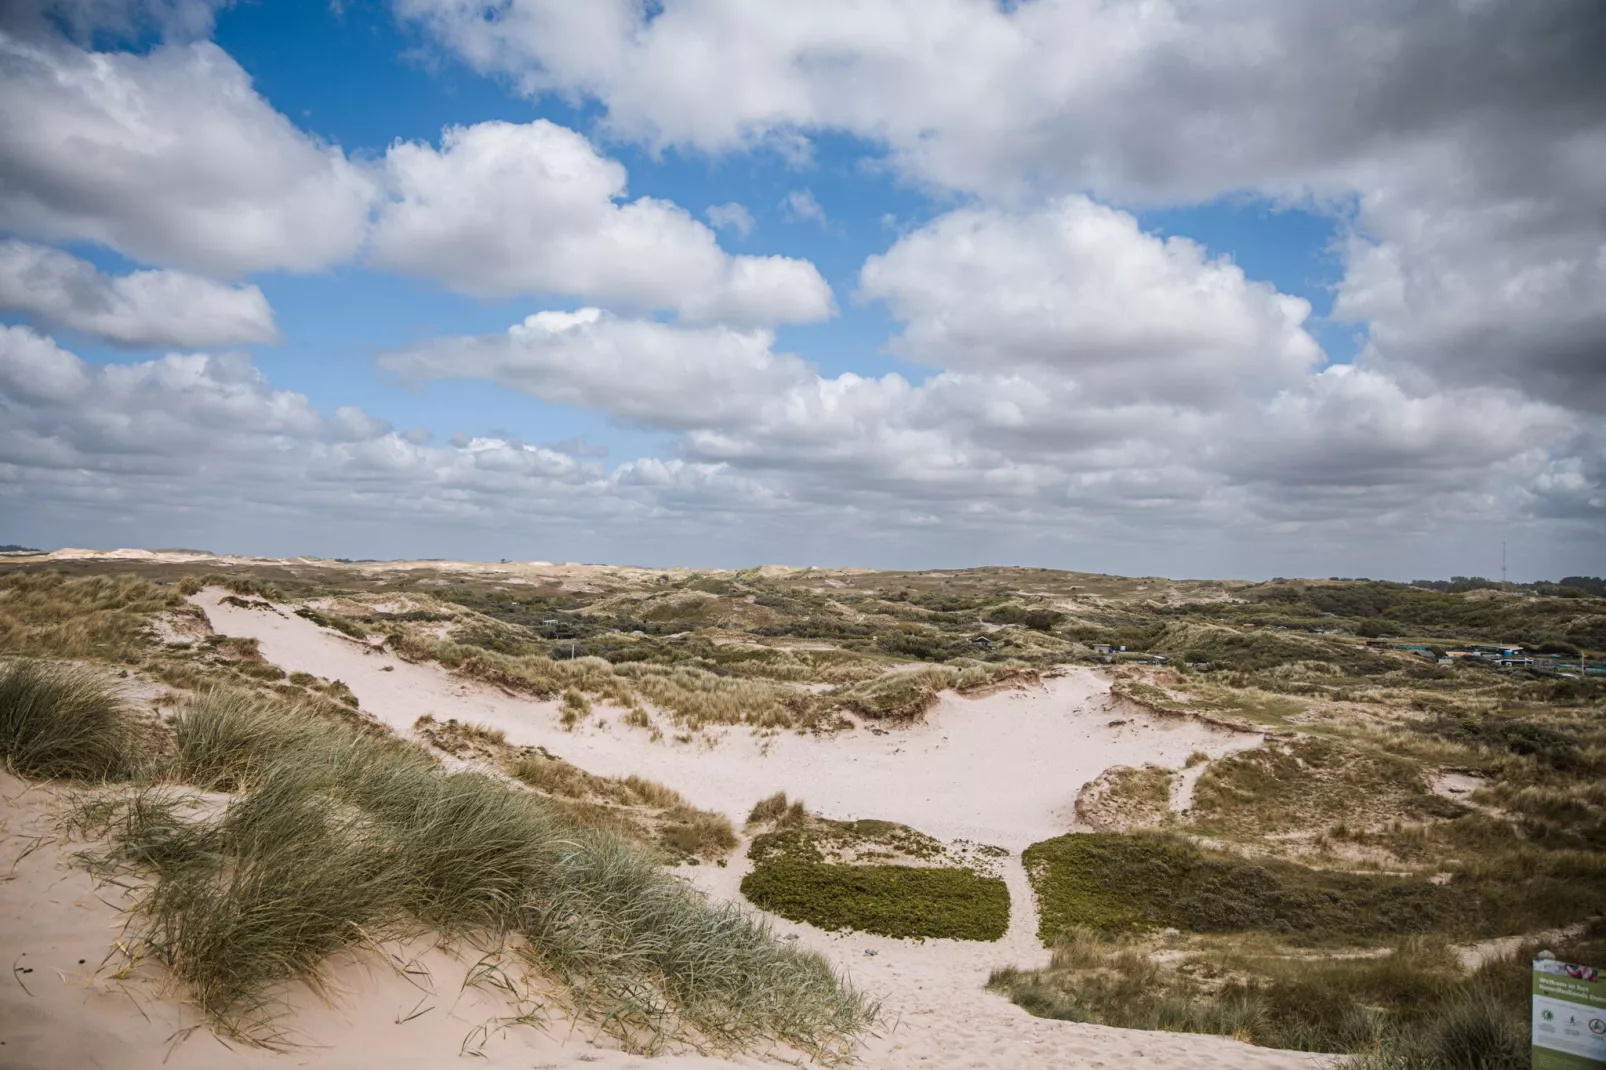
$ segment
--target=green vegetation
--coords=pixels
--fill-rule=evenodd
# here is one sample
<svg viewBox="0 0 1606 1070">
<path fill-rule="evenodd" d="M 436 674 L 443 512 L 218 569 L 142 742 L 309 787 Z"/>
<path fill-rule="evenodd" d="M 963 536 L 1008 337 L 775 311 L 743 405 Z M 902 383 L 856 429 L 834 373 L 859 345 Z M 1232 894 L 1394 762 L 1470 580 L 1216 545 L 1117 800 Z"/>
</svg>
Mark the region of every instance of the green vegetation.
<svg viewBox="0 0 1606 1070">
<path fill-rule="evenodd" d="M 1279 741 L 1224 757 L 1209 765 L 1196 784 L 1191 810 L 1191 828 L 1211 836 L 1259 837 L 1302 829 L 1321 828 L 1340 822 L 1420 821 L 1456 817 L 1466 811 L 1461 805 L 1431 793 L 1419 763 L 1383 752 L 1365 751 L 1325 739 L 1308 737 L 1289 741 Z"/>
<path fill-rule="evenodd" d="M 668 862 L 712 861 L 722 858 L 738 845 L 734 828 L 726 816 L 694 808 L 678 793 L 662 784 L 634 775 L 623 778 L 602 777 L 587 772 L 540 747 L 512 747 L 500 730 L 451 720 L 442 723 L 427 715 L 414 724 L 414 731 L 435 748 L 462 759 L 479 761 L 490 768 L 499 770 L 545 796 L 577 822 L 606 829 L 631 840 Z"/>
<path fill-rule="evenodd" d="M 782 825 L 797 825 L 806 821 L 808 816 L 803 800 L 789 801 L 786 793 L 782 791 L 767 797 L 755 804 L 747 819 L 749 825 L 765 823 L 778 823 Z"/>
<path fill-rule="evenodd" d="M 1352 941 L 1468 926 L 1466 896 L 1462 891 L 1422 879 L 1321 871 L 1276 859 L 1254 860 L 1206 851 L 1183 839 L 1156 835 L 1098 834 L 1071 834 L 1032 845 L 1022 856 L 1039 905 L 1039 937 L 1050 947 L 1065 933 L 1080 928 L 1110 934 L 1173 928 L 1200 933 L 1257 932 L 1278 934 L 1307 941 Z"/>
<path fill-rule="evenodd" d="M 988 984 L 1036 1016 L 1135 1028 L 1215 1033 L 1270 1047 L 1353 1054 L 1342 1065 L 1353 1070 L 1517 1070 L 1528 1066 L 1529 960 L 1537 947 L 1526 946 L 1467 971 L 1444 943 L 1407 938 L 1379 955 L 1331 960 L 1291 954 L 1274 946 L 1172 941 L 1163 960 L 1154 958 L 1155 943 L 1129 938 L 1110 939 L 1084 931 L 1065 932 L 1045 970 L 995 970 Z M 1552 948 L 1563 959 L 1593 962 L 1606 953 L 1606 929 L 1596 928 L 1593 934 Z"/>
<path fill-rule="evenodd" d="M 1002 879 L 981 876 L 967 869 L 889 865 L 849 865 L 788 861 L 776 861 L 759 866 L 742 880 L 741 893 L 756 905 L 777 915 L 829 930 L 851 929 L 899 938 L 939 938 L 991 941 L 1001 938 L 1008 926 L 1009 896 Z"/>
<path fill-rule="evenodd" d="M 780 1041 L 820 1055 L 840 1053 L 875 1011 L 821 959 L 775 939 L 763 925 L 733 906 L 719 906 L 658 868 L 653 859 L 606 832 L 580 826 L 547 800 L 477 773 L 446 773 L 422 750 L 378 732 L 293 709 L 258 706 L 254 722 L 245 701 L 213 694 L 186 709 L 174 727 L 179 756 L 168 769 L 124 790 L 87 795 L 77 809 L 76 826 L 103 843 L 88 859 L 100 874 L 140 889 L 124 947 L 132 957 L 153 956 L 194 989 L 197 1001 L 222 1031 L 261 1043 L 275 1043 L 273 985 L 296 977 L 316 981 L 330 953 L 377 939 L 434 932 L 502 946 L 553 978 L 575 1010 L 635 1050 L 649 1053 L 677 1043 L 726 1052 Z M 177 782 L 188 777 L 207 787 L 230 785 L 236 792 L 223 808 L 203 806 Z"/>
<path fill-rule="evenodd" d="M 86 672 L 24 659 L 13 663 L 0 674 L 0 752 L 7 767 L 18 774 L 35 777 L 101 780 L 128 774 L 131 761 L 132 734 L 120 702 L 108 692 L 104 684 Z"/>
<path fill-rule="evenodd" d="M 878 820 L 837 822 L 806 818 L 800 802 L 788 804 L 783 793 L 758 803 L 751 821 L 775 821 L 775 830 L 755 836 L 747 854 L 756 866 L 742 881 L 741 892 L 753 903 L 778 915 L 829 930 L 851 929 L 894 937 L 996 940 L 1007 930 L 1010 903 L 1007 888 L 1000 878 L 978 872 L 976 866 L 952 864 L 958 860 L 941 842 L 906 826 Z"/>
<path fill-rule="evenodd" d="M 1344 1046 L 1368 1067 L 1463 1066 L 1448 1054 L 1458 1042 L 1495 1052 L 1522 1027 L 1499 971 L 1435 971 L 1436 941 L 1537 931 L 1606 914 L 1606 678 L 1585 673 L 1606 647 L 1606 590 L 1591 576 L 1517 588 L 1470 579 L 1410 586 L 1361 580 L 1175 581 L 1008 568 L 915 573 L 765 568 L 731 572 L 540 566 L 370 565 L 330 562 L 185 563 L 23 559 L 0 562 L 0 654 L 71 658 L 177 692 L 152 699 L 180 714 L 167 726 L 131 707 L 125 757 L 61 776 L 138 778 L 122 792 L 116 866 L 132 866 L 158 887 L 222 880 L 210 858 L 243 859 L 230 814 L 262 792 L 304 724 L 337 732 L 445 778 L 425 753 L 385 737 L 343 684 L 280 671 L 247 641 L 215 636 L 182 596 L 210 584 L 228 589 L 233 607 L 312 603 L 307 619 L 553 705 L 576 727 L 608 719 L 687 742 L 706 727 L 885 733 L 928 712 L 941 692 L 1031 682 L 1038 672 L 1110 658 L 1117 717 L 1154 714 L 1265 731 L 1266 745 L 1207 762 L 1185 813 L 1168 808 L 1177 769 L 1111 769 L 1078 797 L 1078 814 L 1099 834 L 1051 840 L 1026 852 L 1048 939 L 1095 940 L 1099 965 L 1074 965 L 1068 952 L 1049 970 L 1000 983 L 1038 1011 L 1134 1025 L 1232 1032 L 1266 1043 Z M 962 850 L 887 822 L 821 822 L 780 793 L 755 805 L 748 896 L 790 917 L 870 931 L 989 935 L 1007 923 L 1008 901 L 987 849 Z M 575 835 L 601 837 L 644 863 L 718 860 L 736 841 L 729 823 L 640 778 L 598 778 L 544 751 L 512 747 L 494 731 L 446 721 L 418 728 L 431 747 L 519 782 L 484 779 Z M 308 788 L 328 804 L 308 843 L 402 843 L 392 816 L 373 817 L 378 798 L 344 786 Z M 410 931 L 434 915 L 418 904 L 362 906 L 371 886 L 360 869 L 325 874 L 352 894 L 329 915 Z M 1165 927 L 1180 929 L 1149 1002 L 1118 989 Z M 1470 644 L 1520 644 L 1570 661 L 1523 667 L 1442 656 Z M 634 1036 L 698 1034 L 702 1026 L 641 1026 L 633 1004 L 611 1027 Z M 235 794 L 232 805 L 191 806 L 177 782 Z M 609 988 L 543 964 L 551 976 L 578 978 L 576 1005 Z M 1388 959 L 1336 957 L 1396 945 Z"/>
</svg>

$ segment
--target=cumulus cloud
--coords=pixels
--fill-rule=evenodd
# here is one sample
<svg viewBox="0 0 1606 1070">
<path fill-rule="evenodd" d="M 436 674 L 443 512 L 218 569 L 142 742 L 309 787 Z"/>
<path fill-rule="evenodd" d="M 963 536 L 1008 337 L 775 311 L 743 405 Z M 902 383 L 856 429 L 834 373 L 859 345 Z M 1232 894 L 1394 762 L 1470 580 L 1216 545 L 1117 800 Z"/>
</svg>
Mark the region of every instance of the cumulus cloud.
<svg viewBox="0 0 1606 1070">
<path fill-rule="evenodd" d="M 623 203 L 627 177 L 623 166 L 598 154 L 582 135 L 542 119 L 524 125 L 490 122 L 445 130 L 439 149 L 416 142 L 397 143 L 385 156 L 392 197 L 381 210 L 372 239 L 372 262 L 381 267 L 435 278 L 450 288 L 477 295 L 502 297 L 526 293 L 556 293 L 647 309 L 673 309 L 688 319 L 752 323 L 813 321 L 832 314 L 831 290 L 812 263 L 783 257 L 731 256 L 720 249 L 712 230 L 672 203 L 647 196 Z"/>
<path fill-rule="evenodd" d="M 178 271 L 139 271 L 113 277 L 64 252 L 16 240 L 0 241 L 0 310 L 17 312 L 51 324 L 86 333 L 117 345 L 191 348 L 273 342 L 278 338 L 271 309 L 258 286 L 229 286 Z"/>
<path fill-rule="evenodd" d="M 869 258 L 861 273 L 861 296 L 886 300 L 906 326 L 895 344 L 899 354 L 936 367 L 977 370 L 1039 366 L 1058 369 L 1101 398 L 1207 403 L 1254 380 L 1258 390 L 1297 383 L 1323 355 L 1303 325 L 1311 310 L 1308 302 L 1247 279 L 1240 268 L 1183 237 L 1164 239 L 1142 232 L 1133 216 L 1074 195 L 1025 212 L 980 208 L 953 211 L 899 240 L 886 254 Z"/>
<path fill-rule="evenodd" d="M 253 91 L 248 74 L 211 42 L 157 47 L 148 53 L 87 52 L 53 41 L 30 42 L 0 32 L 0 229 L 46 241 L 89 240 L 117 250 L 139 261 L 228 277 L 268 269 L 312 271 L 349 256 L 362 240 L 375 187 L 370 177 L 333 146 L 323 145 L 296 128 Z"/>
<path fill-rule="evenodd" d="M 526 93 L 579 93 L 600 101 L 615 135 L 715 152 L 758 148 L 818 131 L 844 131 L 883 146 L 893 165 L 920 182 L 1003 202 L 1084 191 L 1115 202 L 1198 202 L 1241 192 L 1354 212 L 1338 309 L 1371 331 L 1370 360 L 1398 375 L 1511 388 L 1592 412 L 1606 411 L 1606 320 L 1600 250 L 1606 246 L 1606 81 L 1606 8 L 1594 0 L 1517 0 L 1407 5 L 1381 0 L 1336 5 L 1234 0 L 1217 3 L 1100 4 L 1077 0 L 1006 4 L 939 0 L 913 7 L 899 0 L 816 3 L 784 14 L 740 0 L 674 0 L 646 6 L 623 0 L 576 6 L 552 0 L 397 0 L 396 8 L 479 69 L 511 74 Z"/>
<path fill-rule="evenodd" d="M 476 532 L 558 532 L 590 557 L 642 554 L 638 525 L 650 521 L 662 559 L 813 555 L 896 564 L 951 551 L 996 559 L 1002 546 L 1102 546 L 1109 566 L 1138 569 L 1198 548 L 1201 532 L 1262 548 L 1297 531 L 1301 547 L 1317 554 L 1339 533 L 1386 544 L 1392 556 L 1408 536 L 1441 550 L 1474 524 L 1530 523 L 1552 546 L 1599 529 L 1606 444 L 1564 410 L 1486 388 L 1424 398 L 1367 369 L 1330 368 L 1298 387 L 1221 400 L 1213 408 L 1095 400 L 1056 368 L 1033 365 L 1014 372 L 941 372 L 918 384 L 899 376 L 822 375 L 754 335 L 719 339 L 707 331 L 580 312 L 536 316 L 499 337 L 446 340 L 386 358 L 400 374 L 485 376 L 551 398 L 604 406 L 614 416 L 673 434 L 676 456 L 631 458 L 608 468 L 580 448 L 531 446 L 502 435 L 458 435 L 442 447 L 353 407 L 322 413 L 299 394 L 273 388 L 245 358 L 193 354 L 107 367 L 87 364 L 26 327 L 0 332 L 0 496 L 28 501 L 30 531 L 133 530 L 181 534 L 233 522 L 248 541 L 276 522 L 299 550 L 313 531 L 349 539 L 345 553 L 471 552 Z M 606 378 L 644 381 L 641 390 L 604 389 Z"/>
<path fill-rule="evenodd" d="M 732 229 L 742 238 L 749 236 L 755 227 L 755 221 L 749 211 L 739 202 L 729 202 L 722 205 L 711 206 L 704 212 L 711 225 L 718 230 Z"/>
<path fill-rule="evenodd" d="M 740 331 L 728 327 L 680 328 L 650 321 L 618 319 L 592 307 L 573 312 L 537 312 L 499 335 L 440 338 L 381 355 L 379 365 L 407 379 L 482 378 L 496 381 L 547 401 L 604 410 L 623 419 L 665 429 L 738 422 L 764 398 L 787 389 L 810 374 L 798 358 L 772 353 L 773 334 L 764 330 Z"/>
<path fill-rule="evenodd" d="M 790 190 L 782 200 L 780 206 L 789 222 L 813 222 L 823 227 L 827 224 L 826 214 L 810 189 Z"/>
</svg>

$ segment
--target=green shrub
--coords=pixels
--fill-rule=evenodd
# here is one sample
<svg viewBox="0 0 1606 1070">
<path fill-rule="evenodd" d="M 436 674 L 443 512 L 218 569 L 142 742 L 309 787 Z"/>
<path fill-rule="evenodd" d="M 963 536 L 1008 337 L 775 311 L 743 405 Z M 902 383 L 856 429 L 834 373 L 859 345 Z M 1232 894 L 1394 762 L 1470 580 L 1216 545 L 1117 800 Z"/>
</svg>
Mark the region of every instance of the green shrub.
<svg viewBox="0 0 1606 1070">
<path fill-rule="evenodd" d="M 1002 879 L 981 876 L 967 869 L 876 865 L 847 865 L 789 860 L 762 863 L 743 879 L 740 891 L 753 903 L 780 916 L 831 931 L 849 929 L 901 938 L 942 938 L 990 941 L 999 939 L 1008 928 L 1009 895 Z"/>
<path fill-rule="evenodd" d="M 22 775 L 47 778 L 61 777 L 94 780 L 116 777 L 128 772 L 132 759 L 132 737 L 126 711 L 104 684 L 80 669 L 33 661 L 13 662 L 0 677 L 0 752 L 9 768 Z"/>
<path fill-rule="evenodd" d="M 1172 927 L 1193 932 L 1259 931 L 1316 939 L 1356 939 L 1433 931 L 1464 920 L 1463 892 L 1422 879 L 1325 872 L 1286 862 L 1209 854 L 1187 842 L 1158 835 L 1072 834 L 1031 845 L 1022 856 L 1040 908 L 1039 937 L 1050 947 L 1063 933 L 1080 928 L 1108 934 Z"/>
</svg>

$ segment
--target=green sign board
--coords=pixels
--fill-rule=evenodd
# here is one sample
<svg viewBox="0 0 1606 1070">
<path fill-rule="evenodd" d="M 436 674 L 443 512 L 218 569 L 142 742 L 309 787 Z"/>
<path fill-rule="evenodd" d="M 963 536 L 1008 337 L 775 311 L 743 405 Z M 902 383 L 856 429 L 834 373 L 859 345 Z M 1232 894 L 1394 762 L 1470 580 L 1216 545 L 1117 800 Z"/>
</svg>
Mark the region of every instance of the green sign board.
<svg viewBox="0 0 1606 1070">
<path fill-rule="evenodd" d="M 1606 1070 L 1606 977 L 1597 969 L 1548 959 L 1534 959 L 1532 965 L 1532 1070 Z"/>
</svg>

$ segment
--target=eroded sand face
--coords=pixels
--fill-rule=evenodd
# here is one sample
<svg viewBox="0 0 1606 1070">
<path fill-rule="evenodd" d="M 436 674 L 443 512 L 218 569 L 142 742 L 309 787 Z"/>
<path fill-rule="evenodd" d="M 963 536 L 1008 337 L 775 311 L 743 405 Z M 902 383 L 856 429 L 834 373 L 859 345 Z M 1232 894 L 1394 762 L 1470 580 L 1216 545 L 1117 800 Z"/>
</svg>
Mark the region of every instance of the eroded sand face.
<svg viewBox="0 0 1606 1070">
<path fill-rule="evenodd" d="M 1034 687 L 967 699 L 947 694 L 922 724 L 873 732 L 867 726 L 826 739 L 786 733 L 759 740 L 743 727 L 717 731 L 714 743 L 677 744 L 622 725 L 612 709 L 571 734 L 560 727 L 555 703 L 534 702 L 452 676 L 436 665 L 412 665 L 293 616 L 220 605 L 220 591 L 197 596 L 219 633 L 258 638 L 263 655 L 280 667 L 345 681 L 367 711 L 405 734 L 423 713 L 499 727 L 513 744 L 539 745 L 599 775 L 648 775 L 740 823 L 755 800 L 782 789 L 830 819 L 873 817 L 903 822 L 942 839 L 965 838 L 1010 849 L 1003 871 L 1013 900 L 1009 930 L 1000 942 L 904 941 L 861 934 L 833 934 L 777 919 L 776 928 L 823 952 L 884 1001 L 886 1025 L 866 1042 L 859 1064 L 872 1068 L 969 1067 L 990 1070 L 1043 1067 L 1292 1068 L 1324 1065 L 1320 1057 L 1256 1048 L 1222 1038 L 1139 1032 L 1036 1019 L 982 987 L 994 966 L 1040 964 L 1048 957 L 1035 938 L 1036 915 L 1018 855 L 1023 846 L 1069 830 L 1075 797 L 1083 785 L 1111 766 L 1153 763 L 1176 768 L 1196 749 L 1214 757 L 1260 743 L 1260 736 L 1231 733 L 1182 719 L 1159 719 L 1110 710 L 1107 681 L 1083 669 Z M 0 988 L 0 1035 L 19 1038 L 0 1050 L 0 1065 L 150 1067 L 163 1065 L 168 1034 L 196 1021 L 191 1011 L 135 985 L 128 996 L 75 961 L 99 962 L 115 930 L 116 908 L 92 896 L 87 876 L 68 867 L 57 851 L 40 851 L 21 862 L 18 879 L 0 885 L 0 952 L 9 963 L 21 951 L 36 968 L 34 998 Z M 287 1055 L 222 1048 L 202 1030 L 174 1049 L 167 1067 L 438 1067 L 458 1058 L 465 1035 L 505 1010 L 477 992 L 456 1000 L 465 965 L 436 950 L 425 956 L 433 976 L 433 1011 L 407 1022 L 424 992 L 373 962 L 341 964 L 335 976 L 343 997 L 331 1008 L 302 993 L 293 1027 L 309 1048 Z M 557 1022 L 547 1034 L 524 1025 L 493 1036 L 481 1049 L 490 1067 L 634 1067 L 671 1069 L 771 1065 L 753 1058 L 730 1061 L 694 1056 L 643 1059 L 616 1052 L 608 1041 Z M 681 871 L 712 895 L 735 899 L 748 862 L 737 854 L 726 867 L 698 866 Z M 6 863 L 31 842 L 22 829 L 39 821 L 43 804 L 33 803 L 7 815 Z"/>
</svg>

